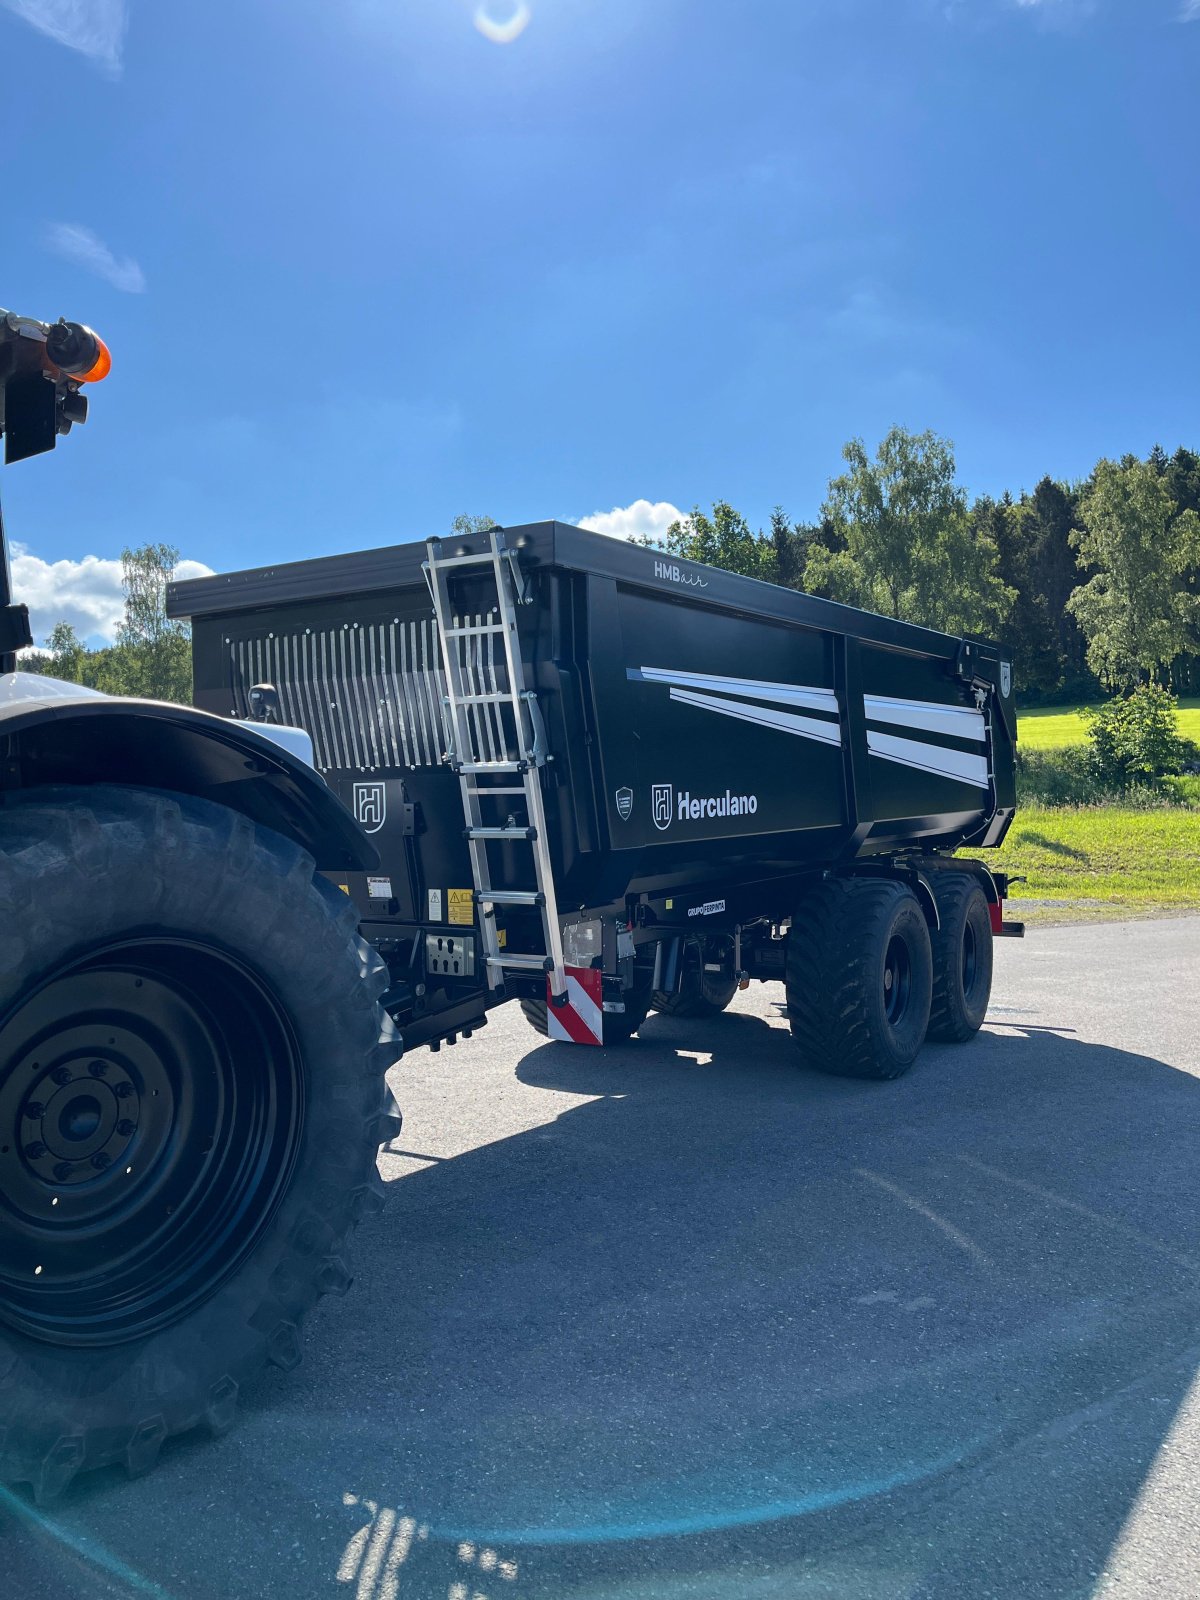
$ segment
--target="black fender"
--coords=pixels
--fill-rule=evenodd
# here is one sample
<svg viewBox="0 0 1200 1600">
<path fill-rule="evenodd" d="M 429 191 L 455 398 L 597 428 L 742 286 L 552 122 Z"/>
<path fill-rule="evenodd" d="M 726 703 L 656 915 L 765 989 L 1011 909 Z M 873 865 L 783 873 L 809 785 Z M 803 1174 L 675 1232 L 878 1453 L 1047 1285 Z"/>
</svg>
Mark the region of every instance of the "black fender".
<svg viewBox="0 0 1200 1600">
<path fill-rule="evenodd" d="M 876 861 L 867 858 L 854 865 L 854 869 L 841 875 L 848 877 L 882 877 L 903 883 L 912 890 L 924 914 L 931 931 L 937 931 L 940 927 L 940 916 L 935 895 L 925 871 L 908 860 L 883 859 Z"/>
<path fill-rule="evenodd" d="M 378 854 L 351 814 L 314 769 L 250 725 L 170 703 L 107 696 L 55 683 L 18 673 L 20 695 L 0 705 L 0 798 L 15 791 L 50 786 L 112 784 L 186 794 L 231 808 L 300 845 L 323 871 L 370 870 L 379 864 Z"/>
</svg>

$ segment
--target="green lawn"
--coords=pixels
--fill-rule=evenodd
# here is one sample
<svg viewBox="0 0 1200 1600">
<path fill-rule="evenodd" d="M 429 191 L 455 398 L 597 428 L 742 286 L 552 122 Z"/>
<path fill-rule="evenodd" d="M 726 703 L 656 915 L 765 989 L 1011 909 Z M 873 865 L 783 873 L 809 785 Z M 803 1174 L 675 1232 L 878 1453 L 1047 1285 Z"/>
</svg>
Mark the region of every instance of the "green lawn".
<svg viewBox="0 0 1200 1600">
<path fill-rule="evenodd" d="M 1012 890 L 1009 915 L 1014 919 L 1043 924 L 1145 915 L 1179 914 L 1200 910 L 1200 812 L 1174 807 L 1147 811 L 1101 807 L 1074 809 L 1021 809 L 1000 851 L 976 852 L 987 865 L 1029 879 Z"/>
<path fill-rule="evenodd" d="M 1066 710 L 1054 707 L 1024 711 L 1018 717 L 1018 743 L 1026 749 L 1047 749 L 1082 743 L 1086 736 L 1085 724 L 1077 709 Z M 1200 699 L 1184 699 L 1179 702 L 1179 732 L 1184 737 L 1200 745 Z"/>
</svg>

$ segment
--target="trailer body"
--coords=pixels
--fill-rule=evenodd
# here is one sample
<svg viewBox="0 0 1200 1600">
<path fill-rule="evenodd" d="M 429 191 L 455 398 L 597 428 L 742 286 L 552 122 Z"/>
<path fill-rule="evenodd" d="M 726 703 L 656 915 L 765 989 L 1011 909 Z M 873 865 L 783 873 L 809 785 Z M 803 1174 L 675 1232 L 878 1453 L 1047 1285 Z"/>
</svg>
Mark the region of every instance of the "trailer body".
<svg viewBox="0 0 1200 1600">
<path fill-rule="evenodd" d="M 543 792 L 559 913 L 574 952 L 618 981 L 622 949 L 673 933 L 776 927 L 789 918 L 799 883 L 817 874 L 944 857 L 961 845 L 998 846 L 1013 818 L 1015 723 L 1011 654 L 994 642 L 953 637 L 548 521 L 505 530 L 529 602 L 516 607 L 518 646 L 544 732 Z M 193 580 L 172 586 L 169 612 L 192 619 L 196 704 L 228 717 L 250 719 L 255 685 L 274 688 L 280 718 L 310 733 L 317 767 L 362 823 L 384 862 L 378 872 L 343 875 L 370 937 L 392 966 L 398 1014 L 413 1039 L 457 1031 L 497 999 L 539 990 L 540 978 L 510 977 L 499 993 L 487 990 L 475 938 L 479 918 L 454 757 L 442 648 L 426 573 L 427 546 L 411 544 Z M 501 643 L 480 635 L 467 666 L 480 692 L 469 713 L 476 755 L 502 751 L 507 730 L 499 702 L 485 697 L 505 680 Z M 495 615 L 495 588 L 466 561 L 456 589 L 456 622 Z M 511 785 L 489 785 L 485 819 L 499 828 L 525 821 Z M 529 878 L 517 844 L 494 846 L 495 884 L 516 889 Z M 507 939 L 527 941 L 528 912 L 498 912 Z M 479 535 L 451 542 L 459 560 L 484 550 Z M 448 939 L 462 969 L 445 971 Z"/>
</svg>

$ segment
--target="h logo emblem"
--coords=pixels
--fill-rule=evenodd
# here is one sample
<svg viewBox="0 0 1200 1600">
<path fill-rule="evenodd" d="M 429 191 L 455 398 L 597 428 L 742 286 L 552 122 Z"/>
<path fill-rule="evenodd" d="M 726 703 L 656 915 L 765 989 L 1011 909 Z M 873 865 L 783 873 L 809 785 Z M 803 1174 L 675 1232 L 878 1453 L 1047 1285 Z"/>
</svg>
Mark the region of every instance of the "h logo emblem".
<svg viewBox="0 0 1200 1600">
<path fill-rule="evenodd" d="M 386 816 L 386 788 L 382 781 L 353 783 L 353 810 L 355 817 L 366 833 L 373 834 L 383 826 Z"/>
<path fill-rule="evenodd" d="M 652 813 L 655 826 L 661 830 L 667 829 L 671 825 L 673 808 L 673 784 L 657 784 L 652 787 Z"/>
</svg>

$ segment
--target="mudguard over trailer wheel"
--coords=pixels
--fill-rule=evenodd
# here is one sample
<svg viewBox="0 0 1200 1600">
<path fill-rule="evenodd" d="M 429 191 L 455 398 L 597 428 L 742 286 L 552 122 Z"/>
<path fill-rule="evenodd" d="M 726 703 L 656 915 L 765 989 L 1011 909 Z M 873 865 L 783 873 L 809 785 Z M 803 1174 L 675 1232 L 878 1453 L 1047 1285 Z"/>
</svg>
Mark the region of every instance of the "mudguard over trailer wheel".
<svg viewBox="0 0 1200 1600">
<path fill-rule="evenodd" d="M 312 858 L 281 837 L 224 808 L 189 798 L 111 786 L 19 793 L 0 809 L 0 1465 L 0 1482 L 29 1482 L 39 1502 L 54 1498 L 80 1470 L 120 1462 L 135 1474 L 153 1466 L 163 1439 L 201 1425 L 219 1433 L 231 1423 L 240 1391 L 268 1361 L 288 1370 L 300 1360 L 299 1325 L 319 1295 L 349 1286 L 342 1244 L 357 1218 L 377 1203 L 376 1148 L 397 1126 L 383 1072 L 400 1055 L 399 1037 L 376 1003 L 387 973 L 359 936 L 353 904 L 314 873 Z"/>
<path fill-rule="evenodd" d="M 708 939 L 687 939 L 683 951 L 679 987 L 675 993 L 655 992 L 652 1001 L 653 1008 L 664 1014 L 686 1018 L 711 1018 L 723 1012 L 732 1001 L 738 990 L 738 982 L 730 955 L 730 940 Z M 710 971 L 707 966 L 718 964 L 722 967 L 720 971 Z"/>
<path fill-rule="evenodd" d="M 906 885 L 890 878 L 826 879 L 797 907 L 788 937 L 786 960 L 787 1003 L 793 1037 L 808 1066 L 836 1075 L 876 1079 L 894 1079 L 910 1067 L 926 1035 L 931 1003 L 932 959 L 928 922 L 915 896 Z"/>
<path fill-rule="evenodd" d="M 989 904 L 976 874 L 957 870 L 946 870 L 930 875 L 939 912 L 939 929 L 932 931 L 933 983 L 929 1038 L 946 1042 L 964 1042 L 982 1027 L 990 997 L 993 969 L 993 940 Z"/>
</svg>

